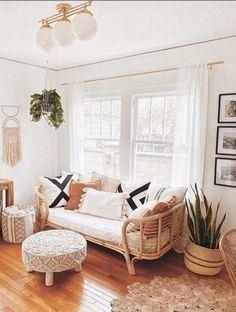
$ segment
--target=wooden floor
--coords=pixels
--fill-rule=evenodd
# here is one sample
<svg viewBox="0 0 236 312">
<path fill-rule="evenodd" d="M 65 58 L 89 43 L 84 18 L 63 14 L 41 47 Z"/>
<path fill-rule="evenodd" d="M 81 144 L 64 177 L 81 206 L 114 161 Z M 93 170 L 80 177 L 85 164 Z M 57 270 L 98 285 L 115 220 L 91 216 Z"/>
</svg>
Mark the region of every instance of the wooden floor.
<svg viewBox="0 0 236 312">
<path fill-rule="evenodd" d="M 128 276 L 124 259 L 120 254 L 99 246 L 90 243 L 88 247 L 88 255 L 82 266 L 82 273 L 77 273 L 70 271 L 55 274 L 55 284 L 51 287 L 44 287 L 44 274 L 40 273 L 27 273 L 25 270 L 21 260 L 21 245 L 4 243 L 0 238 L 0 312 L 11 312 L 15 311 L 24 312 L 51 312 L 55 311 L 66 312 L 97 312 L 110 311 L 110 303 L 112 299 L 117 297 L 126 293 L 127 285 L 139 281 L 145 283 L 150 281 L 156 275 L 172 277 L 186 273 L 192 274 L 185 269 L 183 262 L 183 256 L 172 251 L 157 261 L 143 261 L 136 264 L 137 276 Z M 225 267 L 219 277 L 229 282 Z"/>
</svg>

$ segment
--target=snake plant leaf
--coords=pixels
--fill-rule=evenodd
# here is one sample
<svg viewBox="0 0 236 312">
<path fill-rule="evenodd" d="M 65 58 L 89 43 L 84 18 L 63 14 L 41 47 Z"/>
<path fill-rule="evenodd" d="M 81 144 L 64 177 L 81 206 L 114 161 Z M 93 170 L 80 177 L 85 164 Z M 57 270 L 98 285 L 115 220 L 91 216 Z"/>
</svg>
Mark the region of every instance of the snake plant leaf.
<svg viewBox="0 0 236 312">
<path fill-rule="evenodd" d="M 198 245 L 200 242 L 199 226 L 199 225 L 196 215 L 196 211 L 195 213 L 192 202 L 189 200 L 188 199 L 188 204 L 192 215 L 193 217 L 194 224 L 195 234 L 195 241 Z"/>
<path fill-rule="evenodd" d="M 201 223 L 202 214 L 201 211 L 201 203 L 199 194 L 196 182 L 195 185 L 195 208 L 196 214 L 195 212 L 196 216 L 196 223 L 198 226 L 196 227 L 198 239 L 198 240 L 200 244 L 200 239 Z"/>
<path fill-rule="evenodd" d="M 221 231 L 222 226 L 226 218 L 226 213 L 225 213 L 220 223 L 217 228 L 216 233 L 215 231 L 215 236 L 216 238 L 214 240 L 214 244 L 215 246 L 219 244 L 219 239 Z"/>
<path fill-rule="evenodd" d="M 209 228 L 212 222 L 212 214 L 213 216 L 212 209 L 212 202 L 209 207 L 208 208 L 208 209 L 205 220 L 206 231 L 208 231 Z"/>
<path fill-rule="evenodd" d="M 200 231 L 200 244 L 202 245 L 204 243 L 205 237 L 205 230 L 206 232 L 205 225 L 205 221 L 203 217 L 201 218 Z"/>
<path fill-rule="evenodd" d="M 202 247 L 205 247 L 210 248 L 212 236 L 212 230 L 211 225 L 206 233 L 205 238 L 205 240 L 206 242 L 204 246 Z"/>
<path fill-rule="evenodd" d="M 208 213 L 209 206 L 208 201 L 202 189 L 201 188 L 201 192 L 203 197 L 204 203 L 206 214 Z"/>
<path fill-rule="evenodd" d="M 195 238 L 194 234 L 195 230 L 194 232 L 194 224 L 190 216 L 188 214 L 187 219 L 188 217 L 188 222 L 190 233 L 191 240 L 195 243 L 195 239 L 194 236 Z"/>
<path fill-rule="evenodd" d="M 216 231 L 216 224 L 218 216 L 219 208 L 220 208 L 221 200 L 220 200 L 217 206 L 215 216 L 213 223 L 213 229 L 215 233 Z"/>
</svg>

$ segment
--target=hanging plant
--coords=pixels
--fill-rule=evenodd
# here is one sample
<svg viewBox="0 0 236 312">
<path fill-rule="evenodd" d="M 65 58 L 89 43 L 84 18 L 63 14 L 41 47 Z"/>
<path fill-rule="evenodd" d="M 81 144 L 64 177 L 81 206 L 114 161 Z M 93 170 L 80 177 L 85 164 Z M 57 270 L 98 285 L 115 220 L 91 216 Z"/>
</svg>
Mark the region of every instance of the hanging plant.
<svg viewBox="0 0 236 312">
<path fill-rule="evenodd" d="M 47 120 L 48 124 L 56 129 L 60 127 L 60 126 L 64 121 L 64 112 L 61 103 L 61 98 L 59 95 L 56 91 L 56 89 L 52 89 L 48 90 L 44 89 L 41 94 L 36 93 L 32 95 L 31 94 L 30 109 L 30 114 L 32 118 L 32 121 L 37 122 L 41 120 L 42 116 Z"/>
</svg>

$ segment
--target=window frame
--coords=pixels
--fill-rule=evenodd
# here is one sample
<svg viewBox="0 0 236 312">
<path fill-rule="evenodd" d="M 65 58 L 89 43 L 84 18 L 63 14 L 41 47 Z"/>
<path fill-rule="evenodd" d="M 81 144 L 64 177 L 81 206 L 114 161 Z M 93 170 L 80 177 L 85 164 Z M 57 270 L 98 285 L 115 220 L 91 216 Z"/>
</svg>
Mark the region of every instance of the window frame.
<svg viewBox="0 0 236 312">
<path fill-rule="evenodd" d="M 136 155 L 136 148 L 137 144 L 141 143 L 146 144 L 157 144 L 164 143 L 164 141 L 150 140 L 138 140 L 137 137 L 138 107 L 138 102 L 140 99 L 153 98 L 173 96 L 177 97 L 177 92 L 175 91 L 165 91 L 163 92 L 149 92 L 138 94 L 137 92 L 136 94 L 132 96 L 132 118 L 131 122 L 132 128 L 132 143 L 131 160 L 131 164 L 130 177 L 131 181 L 135 181 L 135 177 Z M 174 157 L 175 153 L 168 154 L 160 153 L 159 156 L 172 157 Z M 149 121 L 151 120 L 151 116 L 150 115 Z"/>
<path fill-rule="evenodd" d="M 87 137 L 88 136 L 83 136 L 83 153 L 89 152 L 87 151 L 85 147 L 85 142 L 87 141 L 108 142 L 118 142 L 118 147 L 120 144 L 120 130 L 121 129 L 119 129 L 119 137 L 117 138 L 108 138 L 102 137 L 102 132 L 101 128 L 102 124 L 102 102 L 111 100 L 110 105 L 111 109 L 110 110 L 110 136 L 112 133 L 111 124 L 112 113 L 112 109 L 113 105 L 112 101 L 119 101 L 120 111 L 119 109 L 120 123 L 119 127 L 120 128 L 121 128 L 121 96 L 115 95 L 106 96 L 100 95 L 102 96 L 92 96 L 84 98 L 84 107 L 89 104 L 93 103 L 94 102 L 99 102 L 100 107 L 99 108 L 100 114 L 99 119 L 100 117 L 100 129 L 99 134 L 100 132 L 100 137 L 98 136 L 92 136 L 93 132 L 93 131 L 90 130 L 91 136 Z M 93 111 L 91 108 L 91 119 L 93 118 Z M 85 109 L 84 111 L 84 118 L 85 116 Z M 92 122 L 91 120 L 91 125 L 90 127 L 92 127 Z M 119 161 L 119 167 L 120 165 L 120 159 Z M 120 146 L 119 148 L 119 153 L 120 151 Z M 93 151 L 96 152 L 96 150 Z M 91 107 L 92 109 L 92 104 Z M 115 170 L 114 168 L 113 171 Z"/>
</svg>

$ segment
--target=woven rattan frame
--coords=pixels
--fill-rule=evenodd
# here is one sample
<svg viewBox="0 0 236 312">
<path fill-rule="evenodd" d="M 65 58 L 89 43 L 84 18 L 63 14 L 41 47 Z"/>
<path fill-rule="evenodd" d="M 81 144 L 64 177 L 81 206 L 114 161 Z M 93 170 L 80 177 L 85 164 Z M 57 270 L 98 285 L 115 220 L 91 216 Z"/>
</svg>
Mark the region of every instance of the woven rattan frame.
<svg viewBox="0 0 236 312">
<path fill-rule="evenodd" d="M 122 229 L 122 245 L 116 245 L 104 240 L 100 240 L 94 237 L 88 236 L 81 233 L 87 240 L 100 245 L 116 251 L 122 254 L 125 258 L 129 274 L 135 275 L 134 261 L 139 260 L 154 260 L 159 258 L 176 245 L 182 234 L 184 218 L 185 206 L 183 203 L 177 205 L 172 209 L 166 212 L 154 216 L 136 219 L 129 219 L 124 222 Z M 47 226 L 59 229 L 66 229 L 59 225 L 47 221 L 49 209 L 46 197 L 42 195 L 40 186 L 35 186 L 35 199 L 37 214 L 36 212 L 37 220 L 37 226 L 38 230 L 42 230 Z M 129 243 L 128 234 L 133 231 L 129 228 L 135 228 L 137 234 L 137 226 L 139 229 L 139 248 L 134 249 Z M 170 231 L 170 237 L 168 241 L 165 245 L 162 245 L 163 234 L 169 229 Z M 152 238 L 152 252 L 145 250 L 145 241 L 147 241 Z M 145 224 L 148 224 L 148 228 L 145 228 Z"/>
<path fill-rule="evenodd" d="M 236 289 L 236 229 L 232 229 L 232 230 L 227 231 L 222 237 L 220 241 L 219 247 L 228 273 L 234 288 Z"/>
</svg>

